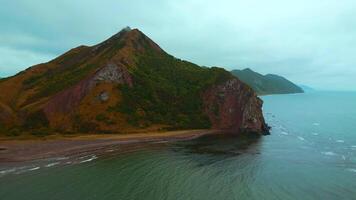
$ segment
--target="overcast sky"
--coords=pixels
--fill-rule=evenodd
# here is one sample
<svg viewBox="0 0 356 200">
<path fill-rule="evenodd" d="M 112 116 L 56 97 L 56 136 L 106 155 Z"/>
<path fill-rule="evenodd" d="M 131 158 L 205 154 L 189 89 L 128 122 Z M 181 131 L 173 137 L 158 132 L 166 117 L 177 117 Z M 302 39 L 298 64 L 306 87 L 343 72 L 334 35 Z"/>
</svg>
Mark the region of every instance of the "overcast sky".
<svg viewBox="0 0 356 200">
<path fill-rule="evenodd" d="M 125 26 L 130 26 L 141 30 L 169 53 L 177 57 L 188 60 L 200 65 L 224 67 L 229 70 L 234 69 L 240 69 L 248 67 L 263 74 L 272 73 L 282 75 L 299 84 L 305 84 L 319 89 L 338 90 L 356 90 L 356 0 L 217 0 L 213 1 L 203 0 L 95 0 L 0 0 L 0 77 L 12 75 L 32 65 L 52 59 L 72 48 L 83 44 L 88 45 L 96 44 L 114 34 Z"/>
</svg>

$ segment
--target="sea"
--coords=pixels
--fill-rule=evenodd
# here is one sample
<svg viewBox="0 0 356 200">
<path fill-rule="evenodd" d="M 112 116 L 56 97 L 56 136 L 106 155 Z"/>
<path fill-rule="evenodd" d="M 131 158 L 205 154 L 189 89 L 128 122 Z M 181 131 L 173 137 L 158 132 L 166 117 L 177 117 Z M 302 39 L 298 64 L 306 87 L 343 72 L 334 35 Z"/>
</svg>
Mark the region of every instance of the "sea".
<svg viewBox="0 0 356 200">
<path fill-rule="evenodd" d="M 153 143 L 128 151 L 120 151 L 120 146 L 107 148 L 107 154 L 83 156 L 75 159 L 66 157 L 49 159 L 45 161 L 10 168 L 0 164 L 0 200 L 142 200 L 242 200 L 246 199 L 267 200 L 312 200 L 316 199 L 329 200 L 356 199 L 356 92 L 312 92 L 302 94 L 279 95 L 263 96 L 263 110 L 267 123 L 272 127 L 270 136 L 207 135 L 194 140 L 165 143 Z"/>
</svg>

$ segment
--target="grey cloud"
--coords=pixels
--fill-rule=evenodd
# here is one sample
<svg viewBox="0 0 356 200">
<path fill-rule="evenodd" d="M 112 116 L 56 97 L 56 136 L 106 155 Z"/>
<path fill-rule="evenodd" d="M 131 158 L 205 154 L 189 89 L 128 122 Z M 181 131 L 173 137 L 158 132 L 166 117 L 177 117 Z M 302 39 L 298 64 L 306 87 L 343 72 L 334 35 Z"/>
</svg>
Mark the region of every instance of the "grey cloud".
<svg viewBox="0 0 356 200">
<path fill-rule="evenodd" d="M 153 0 L 149 1 L 139 0 L 125 1 L 109 0 L 105 1 L 85 0 L 72 1 L 68 0 L 54 0 L 50 1 L 34 0 L 30 1 L 24 0 L 11 1 L 7 0 L 0 8 L 0 49 L 1 54 L 0 63 L 0 76 L 10 75 L 33 64 L 51 59 L 74 47 L 82 44 L 91 45 L 99 42 L 113 34 L 126 25 L 139 28 L 159 44 L 168 52 L 178 57 L 206 66 L 220 66 L 229 69 L 248 67 L 262 73 L 274 73 L 282 75 L 298 83 L 307 84 L 317 88 L 328 89 L 355 90 L 356 62 L 354 58 L 356 51 L 356 15 L 356 2 L 351 0 L 274 0 L 266 1 L 252 0 L 248 1 L 236 0 L 207 1 L 199 0 Z"/>
</svg>

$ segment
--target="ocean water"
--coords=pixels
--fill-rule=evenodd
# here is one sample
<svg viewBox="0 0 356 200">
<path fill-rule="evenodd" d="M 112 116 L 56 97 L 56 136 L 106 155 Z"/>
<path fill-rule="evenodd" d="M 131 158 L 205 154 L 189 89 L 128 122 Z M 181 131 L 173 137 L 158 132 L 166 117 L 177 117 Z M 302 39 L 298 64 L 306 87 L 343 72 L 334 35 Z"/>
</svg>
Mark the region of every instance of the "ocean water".
<svg viewBox="0 0 356 200">
<path fill-rule="evenodd" d="M 303 94 L 264 96 L 264 111 L 267 122 L 272 126 L 272 135 L 259 138 L 223 135 L 215 136 L 205 136 L 196 140 L 170 143 L 151 144 L 134 151 L 123 153 L 114 149 L 107 149 L 108 155 L 91 155 L 74 160 L 67 158 L 55 158 L 45 163 L 39 163 L 28 166 L 13 168 L 0 168 L 0 200 L 27 200 L 100 199 L 140 199 L 145 200 L 174 199 L 191 200 L 266 199 L 324 199 L 356 199 L 356 93 L 338 92 L 315 92 Z"/>
</svg>

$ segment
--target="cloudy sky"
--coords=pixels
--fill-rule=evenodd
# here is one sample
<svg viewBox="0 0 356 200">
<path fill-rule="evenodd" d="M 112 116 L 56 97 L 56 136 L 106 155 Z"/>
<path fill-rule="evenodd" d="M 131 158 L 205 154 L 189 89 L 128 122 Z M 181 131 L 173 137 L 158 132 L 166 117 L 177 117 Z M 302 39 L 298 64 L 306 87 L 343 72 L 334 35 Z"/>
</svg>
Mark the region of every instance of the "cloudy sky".
<svg viewBox="0 0 356 200">
<path fill-rule="evenodd" d="M 89 45 L 95 44 L 118 32 L 121 28 L 128 26 L 138 28 L 156 42 L 169 53 L 177 57 L 207 66 L 219 66 L 228 69 L 240 69 L 248 67 L 263 74 L 268 73 L 280 74 L 297 83 L 304 84 L 320 89 L 331 90 L 356 90 L 356 0 L 221 0 L 217 1 L 199 0 L 77 0 L 15 0 L 0 0 L 0 77 L 12 75 L 34 64 L 48 61 L 74 47 L 82 44 Z"/>
</svg>

